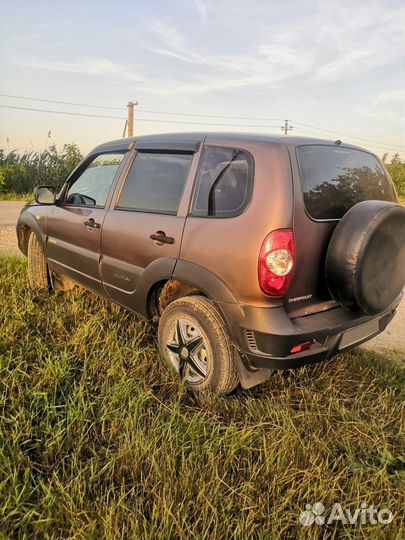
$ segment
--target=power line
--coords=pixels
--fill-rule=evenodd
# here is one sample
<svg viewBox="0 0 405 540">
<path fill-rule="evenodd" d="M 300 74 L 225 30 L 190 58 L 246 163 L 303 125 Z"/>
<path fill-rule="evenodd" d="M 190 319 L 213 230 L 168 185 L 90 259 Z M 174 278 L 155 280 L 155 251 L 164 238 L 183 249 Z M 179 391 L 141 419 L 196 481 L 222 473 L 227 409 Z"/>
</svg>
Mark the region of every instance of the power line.
<svg viewBox="0 0 405 540">
<path fill-rule="evenodd" d="M 83 113 L 78 113 L 67 111 L 60 111 L 44 109 L 24 107 L 7 105 L 0 104 L 0 107 L 10 109 L 30 111 L 58 114 L 67 115 L 79 116 L 90 117 L 101 118 L 114 119 L 125 120 L 125 117 L 113 116 L 102 115 Z"/>
<path fill-rule="evenodd" d="M 240 117 L 221 115 L 211 115 L 199 113 L 189 113 L 177 112 L 161 111 L 141 109 L 136 109 L 140 112 L 155 114 L 159 114 L 179 116 L 198 117 L 215 118 L 230 119 L 264 121 L 281 121 L 283 118 L 272 118 Z M 80 103 L 54 100 L 21 96 L 10 94 L 0 94 L 0 97 L 4 97 L 18 99 L 33 101 L 44 102 L 74 106 L 104 109 L 117 110 L 123 111 L 124 107 L 117 107 L 98 105 Z"/>
<path fill-rule="evenodd" d="M 292 121 L 299 126 L 303 126 L 312 130 L 328 133 L 333 133 L 335 136 L 339 133 L 336 131 L 334 131 L 317 127 L 309 124 L 302 123 L 297 121 Z M 372 143 L 375 144 L 379 142 L 380 141 L 376 141 L 361 137 L 345 134 L 339 132 L 340 136 Z M 394 145 L 392 145 L 388 143 L 383 143 L 385 147 L 386 146 L 392 146 L 396 148 L 398 148 Z"/>
<path fill-rule="evenodd" d="M 137 117 L 137 121 L 140 121 L 156 123 L 182 124 L 193 125 L 215 126 L 236 127 L 244 127 L 267 128 L 276 128 L 280 126 L 276 125 L 265 125 L 243 124 L 234 124 L 198 122 L 190 121 L 169 120 L 145 118 Z M 22 110 L 56 114 L 88 117 L 110 119 L 126 120 L 125 117 L 102 115 L 83 113 L 78 113 L 67 111 L 61 111 L 44 109 L 24 107 L 7 105 L 0 104 L 0 107 L 10 109 Z"/>
<path fill-rule="evenodd" d="M 403 149 L 391 144 L 342 133 L 332 130 L 330 130 L 297 121 L 292 121 L 297 125 L 296 130 L 303 131 L 323 132 L 333 134 L 336 138 L 338 135 L 344 138 L 353 139 L 368 142 L 379 148 L 390 150 L 397 150 L 402 151 Z M 137 117 L 138 121 L 157 123 L 161 123 L 191 125 L 218 126 L 227 127 L 243 127 L 266 128 L 278 128 L 281 127 L 277 125 L 259 124 L 233 124 L 189 121 L 156 119 L 150 118 L 143 118 Z M 24 107 L 0 104 L 0 107 L 4 108 L 57 114 L 97 118 L 125 120 L 127 118 L 118 116 L 91 114 L 89 113 L 79 113 L 68 111 L 59 111 L 44 109 Z M 73 106 L 92 107 L 102 109 L 119 110 L 123 111 L 123 108 L 62 101 L 36 98 L 6 94 L 0 94 L 0 97 L 5 97 L 35 101 L 52 103 Z M 178 115 L 191 117 L 196 116 L 210 118 L 249 119 L 263 121 L 278 120 L 276 119 L 260 119 L 256 117 L 240 117 L 222 116 L 187 113 L 180 113 L 161 111 L 143 110 L 139 109 L 139 112 L 145 112 L 153 114 Z M 298 127 L 302 125 L 305 129 Z"/>
<path fill-rule="evenodd" d="M 125 107 L 117 107 L 88 104 L 73 102 L 55 100 L 38 98 L 28 97 L 9 94 L 0 94 L 0 97 L 4 97 L 16 99 L 48 103 L 60 104 L 72 106 L 76 106 L 94 108 L 104 109 L 117 110 L 123 111 Z"/>
<path fill-rule="evenodd" d="M 363 139 L 378 148 L 384 149 L 390 151 L 403 151 L 403 149 L 398 146 L 383 143 L 381 144 L 377 141 L 372 141 L 367 139 Z M 314 129 L 309 129 L 305 127 L 296 126 L 294 131 L 299 131 L 305 134 L 309 133 L 310 135 L 317 136 L 318 138 L 322 135 L 318 132 L 313 130 Z M 339 134 L 336 132 L 331 132 L 337 137 L 341 137 L 347 140 L 354 139 L 361 139 L 359 138 L 348 135 Z"/>
<path fill-rule="evenodd" d="M 197 117 L 212 118 L 231 119 L 242 120 L 265 121 L 281 121 L 283 118 L 269 118 L 247 117 L 245 116 L 241 117 L 221 115 L 212 115 L 196 113 L 185 113 L 162 111 L 155 111 L 151 110 L 139 109 L 139 112 L 143 112 L 157 114 L 161 114 L 179 116 Z"/>
<path fill-rule="evenodd" d="M 369 143 L 373 145 L 373 146 L 382 150 L 386 150 L 388 152 L 393 152 L 397 151 L 399 152 L 403 151 L 403 148 L 394 146 L 387 146 L 383 144 L 379 144 L 378 142 L 373 141 Z M 322 136 L 318 133 L 309 129 L 301 127 L 295 127 L 295 131 L 299 131 L 301 136 L 311 136 L 318 139 Z M 344 140 L 349 143 L 350 138 L 349 136 Z M 353 144 L 356 145 L 355 141 Z M 334 135 L 337 136 L 337 134 Z"/>
<path fill-rule="evenodd" d="M 279 121 L 283 119 L 279 118 L 261 118 L 244 116 L 240 117 L 221 115 L 211 115 L 200 113 L 188 113 L 150 110 L 142 109 L 138 109 L 138 112 L 144 112 L 150 114 L 160 114 L 174 116 L 199 117 L 206 118 L 217 118 L 239 120 L 252 120 L 261 122 L 270 121 Z M 104 105 L 97 105 L 75 102 L 54 100 L 9 94 L 0 94 L 0 97 L 4 97 L 18 99 L 67 105 L 101 109 L 116 110 L 124 111 L 124 107 L 116 107 Z M 328 133 L 346 138 L 355 139 L 386 147 L 398 149 L 395 145 L 372 140 L 357 136 L 341 133 L 334 130 L 330 130 L 297 121 L 293 121 L 295 124 L 307 127 L 316 131 Z M 257 125 L 246 125 L 230 124 L 228 125 L 238 127 L 279 127 L 277 126 L 271 126 L 263 124 Z M 190 124 L 207 125 L 222 125 L 226 126 L 229 124 L 218 124 L 190 122 Z M 172 121 L 172 123 L 182 123 L 186 124 L 186 122 Z M 143 120 L 153 122 L 153 119 L 145 119 Z M 170 123 L 167 121 L 159 120 L 159 122 Z M 291 123 L 291 120 L 286 121 Z"/>
</svg>

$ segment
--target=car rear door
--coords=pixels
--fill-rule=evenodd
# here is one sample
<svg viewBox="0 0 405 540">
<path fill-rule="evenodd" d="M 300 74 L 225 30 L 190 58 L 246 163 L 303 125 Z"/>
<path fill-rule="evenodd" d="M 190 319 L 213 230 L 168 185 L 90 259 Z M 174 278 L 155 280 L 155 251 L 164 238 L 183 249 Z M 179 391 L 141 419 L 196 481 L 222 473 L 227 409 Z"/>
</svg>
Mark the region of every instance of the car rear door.
<svg viewBox="0 0 405 540">
<path fill-rule="evenodd" d="M 299 316 L 326 310 L 336 305 L 329 292 L 326 280 L 325 264 L 326 254 L 332 234 L 338 222 L 351 207 L 364 200 L 378 200 L 395 201 L 395 192 L 390 179 L 376 156 L 362 149 L 338 144 L 312 143 L 289 146 L 295 187 L 294 192 L 294 228 L 296 247 L 296 259 L 295 274 L 286 299 L 286 308 L 291 316 Z"/>
<path fill-rule="evenodd" d="M 112 185 L 120 170 L 126 151 L 106 152 L 92 155 L 78 170 L 71 179 L 62 196 L 61 200 L 48 215 L 46 224 L 47 232 L 46 246 L 48 263 L 52 269 L 72 279 L 87 288 L 99 293 L 103 293 L 99 271 L 99 264 L 101 241 L 101 229 L 105 216 Z"/>
<path fill-rule="evenodd" d="M 113 300 L 135 311 L 139 311 L 134 294 L 145 270 L 158 260 L 164 261 L 165 277 L 172 272 L 179 254 L 188 205 L 188 199 L 197 159 L 198 142 L 161 142 L 151 141 L 137 143 L 132 163 L 116 194 L 104 221 L 101 245 L 102 254 L 100 268 L 104 289 Z M 160 272 L 156 266 L 156 273 Z"/>
</svg>

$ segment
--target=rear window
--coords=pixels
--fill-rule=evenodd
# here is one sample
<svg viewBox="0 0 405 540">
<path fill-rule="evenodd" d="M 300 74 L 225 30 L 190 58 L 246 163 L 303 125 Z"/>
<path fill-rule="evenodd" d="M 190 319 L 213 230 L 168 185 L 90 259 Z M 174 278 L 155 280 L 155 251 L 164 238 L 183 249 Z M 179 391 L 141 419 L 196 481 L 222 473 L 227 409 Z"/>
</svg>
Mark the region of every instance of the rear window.
<svg viewBox="0 0 405 540">
<path fill-rule="evenodd" d="M 395 194 L 391 183 L 377 159 L 372 155 L 364 151 L 341 147 L 314 145 L 300 146 L 297 151 L 300 170 L 301 183 L 306 207 L 309 214 L 315 219 L 339 219 L 354 205 L 364 200 L 376 200 L 395 201 Z"/>
<path fill-rule="evenodd" d="M 196 192 L 191 215 L 205 217 L 232 217 L 241 214 L 250 200 L 253 178 L 253 159 L 249 153 L 240 149 L 207 146 L 204 151 L 201 168 L 196 181 Z"/>
<path fill-rule="evenodd" d="M 177 154 L 149 152 L 141 152 L 137 155 L 124 185 L 117 208 L 153 213 L 176 214 L 179 206 L 193 157 L 193 154 Z"/>
</svg>

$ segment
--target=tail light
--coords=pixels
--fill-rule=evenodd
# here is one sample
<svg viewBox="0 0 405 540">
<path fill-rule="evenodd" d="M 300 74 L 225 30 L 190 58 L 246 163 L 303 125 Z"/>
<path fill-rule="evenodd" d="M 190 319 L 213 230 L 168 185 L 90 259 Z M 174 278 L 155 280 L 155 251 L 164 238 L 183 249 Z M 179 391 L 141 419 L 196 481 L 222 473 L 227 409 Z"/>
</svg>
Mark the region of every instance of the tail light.
<svg viewBox="0 0 405 540">
<path fill-rule="evenodd" d="M 295 242 L 293 230 L 288 229 L 282 229 L 271 232 L 265 239 L 260 251 L 258 270 L 259 283 L 262 291 L 268 295 L 276 297 L 284 296 L 287 292 L 291 283 L 294 271 L 295 255 Z"/>
</svg>

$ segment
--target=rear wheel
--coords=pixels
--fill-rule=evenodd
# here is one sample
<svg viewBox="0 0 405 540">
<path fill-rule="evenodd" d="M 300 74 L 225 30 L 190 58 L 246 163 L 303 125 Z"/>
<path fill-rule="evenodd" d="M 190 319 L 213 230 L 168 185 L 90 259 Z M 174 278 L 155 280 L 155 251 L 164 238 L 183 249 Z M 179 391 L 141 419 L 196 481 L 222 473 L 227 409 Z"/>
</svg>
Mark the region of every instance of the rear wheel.
<svg viewBox="0 0 405 540">
<path fill-rule="evenodd" d="M 164 310 L 159 322 L 158 339 L 161 353 L 167 362 L 192 389 L 197 390 L 208 388 L 218 394 L 226 395 L 233 391 L 238 384 L 239 379 L 234 354 L 232 349 L 229 335 L 220 314 L 210 301 L 200 296 L 188 296 L 174 301 Z"/>
<path fill-rule="evenodd" d="M 31 231 L 28 242 L 28 250 L 27 254 L 28 262 L 28 282 L 31 289 L 38 291 L 50 291 L 50 284 L 48 266 L 41 245 L 36 236 L 32 231 Z"/>
</svg>

